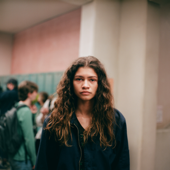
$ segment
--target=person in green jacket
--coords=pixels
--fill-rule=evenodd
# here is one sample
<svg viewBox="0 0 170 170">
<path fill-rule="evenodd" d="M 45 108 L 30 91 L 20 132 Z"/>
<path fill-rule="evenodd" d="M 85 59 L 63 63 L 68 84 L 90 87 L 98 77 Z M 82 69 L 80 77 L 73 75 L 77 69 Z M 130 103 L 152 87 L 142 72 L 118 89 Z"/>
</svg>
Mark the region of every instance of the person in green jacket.
<svg viewBox="0 0 170 170">
<path fill-rule="evenodd" d="M 32 114 L 30 109 L 29 108 L 31 104 L 32 101 L 36 98 L 38 90 L 38 86 L 34 83 L 30 81 L 25 81 L 21 82 L 18 88 L 18 92 L 20 101 L 16 104 L 19 105 L 26 105 L 29 107 L 24 107 L 20 108 L 17 112 L 17 117 L 19 122 L 18 129 L 18 133 L 22 136 L 24 137 L 24 141 L 22 145 L 20 147 L 18 151 L 14 156 L 9 159 L 11 167 L 12 170 L 29 170 L 34 169 L 35 165 L 36 157 L 35 147 L 35 143 L 33 131 L 32 118 Z"/>
</svg>

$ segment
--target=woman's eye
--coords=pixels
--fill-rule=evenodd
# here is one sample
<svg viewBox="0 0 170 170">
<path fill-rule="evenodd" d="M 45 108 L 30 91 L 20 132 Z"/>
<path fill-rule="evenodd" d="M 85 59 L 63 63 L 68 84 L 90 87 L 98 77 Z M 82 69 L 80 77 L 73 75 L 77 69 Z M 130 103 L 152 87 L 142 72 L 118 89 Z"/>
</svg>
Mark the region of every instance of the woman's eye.
<svg viewBox="0 0 170 170">
<path fill-rule="evenodd" d="M 80 78 L 75 79 L 78 81 L 79 81 L 83 80 Z"/>
<path fill-rule="evenodd" d="M 97 80 L 93 79 L 90 79 L 91 82 L 92 80 L 92 82 Z"/>
</svg>

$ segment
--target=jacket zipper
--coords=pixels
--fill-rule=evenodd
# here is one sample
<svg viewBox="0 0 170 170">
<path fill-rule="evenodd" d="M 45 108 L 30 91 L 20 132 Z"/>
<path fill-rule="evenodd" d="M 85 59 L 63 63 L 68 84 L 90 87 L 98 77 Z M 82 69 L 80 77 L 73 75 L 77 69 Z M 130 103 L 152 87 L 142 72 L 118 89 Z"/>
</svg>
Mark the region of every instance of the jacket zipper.
<svg viewBox="0 0 170 170">
<path fill-rule="evenodd" d="M 79 131 L 78 127 L 74 124 L 77 129 L 78 133 L 78 142 L 81 154 L 79 162 L 79 170 L 80 170 L 80 163 L 82 156 L 82 150 L 80 145 L 79 136 Z"/>
</svg>

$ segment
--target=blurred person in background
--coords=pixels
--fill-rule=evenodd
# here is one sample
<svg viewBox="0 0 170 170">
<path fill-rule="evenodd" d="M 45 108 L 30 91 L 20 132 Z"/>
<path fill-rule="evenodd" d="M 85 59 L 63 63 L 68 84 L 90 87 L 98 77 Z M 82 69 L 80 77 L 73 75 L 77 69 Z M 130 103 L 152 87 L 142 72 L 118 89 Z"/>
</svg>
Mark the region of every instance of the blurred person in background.
<svg viewBox="0 0 170 170">
<path fill-rule="evenodd" d="M 42 107 L 48 98 L 49 96 L 47 92 L 40 92 L 38 96 L 38 100 L 37 100 L 41 107 Z"/>
<path fill-rule="evenodd" d="M 30 109 L 32 113 L 32 117 L 33 127 L 34 135 L 35 137 L 38 130 L 37 124 L 36 123 L 36 119 L 37 115 L 39 115 L 41 107 L 42 107 L 44 102 L 48 99 L 48 93 L 44 92 L 39 92 L 41 93 L 37 94 L 36 99 L 33 101 L 31 103 Z"/>
<path fill-rule="evenodd" d="M 33 131 L 32 118 L 32 114 L 30 108 L 32 100 L 33 101 L 34 101 L 37 95 L 38 90 L 38 86 L 34 83 L 30 81 L 25 81 L 21 82 L 18 88 L 18 92 L 20 101 L 16 104 L 16 106 L 23 105 L 29 106 L 20 108 L 17 112 L 17 117 L 19 122 L 18 127 L 18 134 L 22 136 L 24 138 L 24 142 L 23 143 L 20 147 L 17 153 L 13 156 L 9 156 L 9 159 L 12 170 L 29 170 L 34 169 L 35 165 L 36 158 L 35 147 L 35 143 Z"/>
<path fill-rule="evenodd" d="M 62 170 L 60 169 L 69 170 L 90 170 L 94 169 L 99 170 L 130 170 L 129 151 L 127 135 L 126 121 L 123 115 L 118 110 L 114 108 L 113 99 L 109 82 L 103 64 L 95 57 L 90 56 L 88 57 L 80 57 L 66 70 L 57 88 L 57 97 L 54 109 L 47 119 L 45 119 L 43 126 L 43 130 L 39 149 L 36 162 L 35 170 Z"/>
<path fill-rule="evenodd" d="M 41 139 L 37 137 L 37 133 L 39 133 L 39 129 L 40 130 L 42 126 L 41 122 L 39 123 L 37 123 L 36 119 L 37 121 L 37 117 L 39 117 L 41 115 L 40 110 L 41 109 L 48 98 L 49 96 L 47 92 L 40 92 L 38 96 L 38 97 L 37 101 L 40 106 L 39 112 L 37 114 L 35 121 L 37 129 L 37 132 L 35 136 L 36 141 L 35 145 L 36 143 L 36 155 L 38 150 L 40 140 Z"/>
<path fill-rule="evenodd" d="M 36 118 L 36 122 L 38 129 L 38 131 L 35 138 L 36 138 L 36 153 L 38 153 L 38 150 L 41 136 L 42 132 L 42 128 L 44 120 L 53 109 L 54 107 L 54 103 L 56 99 L 57 98 L 52 95 L 48 98 L 45 98 L 48 96 L 45 96 L 45 92 L 44 94 L 43 92 L 38 99 L 39 104 L 40 103 L 42 107 L 40 111 L 40 113 Z M 44 96 L 41 97 L 41 95 L 42 95 Z M 42 100 L 43 99 L 45 100 Z"/>
<path fill-rule="evenodd" d="M 19 101 L 18 96 L 18 81 L 16 79 L 12 78 L 8 80 L 6 86 L 7 86 L 7 90 L 4 92 L 0 93 L 0 116 L 4 114 L 9 110 Z M 0 168 L 6 168 L 8 167 L 7 156 L 5 152 L 4 154 L 1 150 L 0 152 L 0 156 L 2 157 L 2 163 L 0 164 Z"/>
<path fill-rule="evenodd" d="M 0 83 L 0 96 L 3 91 L 3 89 Z"/>
<path fill-rule="evenodd" d="M 18 96 L 18 81 L 15 79 L 12 78 L 8 80 L 7 83 L 7 89 L 6 91 L 1 93 L 0 96 L 0 115 L 5 113 L 12 108 L 15 104 L 16 103 L 19 101 Z"/>
<path fill-rule="evenodd" d="M 38 113 L 40 109 L 40 106 L 38 102 L 38 98 L 39 94 L 38 93 L 35 99 L 35 100 L 32 101 L 30 107 L 30 109 L 32 113 L 32 120 L 33 126 L 34 138 L 37 132 L 36 120 L 35 122 L 35 120 Z"/>
</svg>

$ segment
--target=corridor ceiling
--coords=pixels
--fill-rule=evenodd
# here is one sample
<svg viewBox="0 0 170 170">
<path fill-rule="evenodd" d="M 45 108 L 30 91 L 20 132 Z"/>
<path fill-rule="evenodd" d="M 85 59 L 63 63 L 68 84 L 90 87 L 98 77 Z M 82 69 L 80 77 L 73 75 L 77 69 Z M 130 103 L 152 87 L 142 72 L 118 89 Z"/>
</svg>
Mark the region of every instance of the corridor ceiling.
<svg viewBox="0 0 170 170">
<path fill-rule="evenodd" d="M 83 5 L 92 1 L 93 0 L 0 0 L 0 32 L 4 32 L 13 34 L 21 31 L 38 24 L 63 14 L 74 10 L 81 7 Z"/>
</svg>

